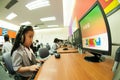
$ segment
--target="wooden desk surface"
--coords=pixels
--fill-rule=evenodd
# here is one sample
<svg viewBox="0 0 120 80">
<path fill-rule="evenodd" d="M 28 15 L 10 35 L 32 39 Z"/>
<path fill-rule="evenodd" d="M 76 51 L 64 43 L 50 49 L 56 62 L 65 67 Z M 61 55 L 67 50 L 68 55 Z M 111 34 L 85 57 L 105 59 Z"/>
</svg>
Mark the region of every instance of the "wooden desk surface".
<svg viewBox="0 0 120 80">
<path fill-rule="evenodd" d="M 72 48 L 68 48 L 68 50 L 63 50 L 63 48 L 61 48 L 57 49 L 57 52 L 60 53 L 77 53 L 78 51 L 78 49 Z"/>
<path fill-rule="evenodd" d="M 72 53 L 70 54 L 61 54 L 61 58 L 60 59 L 56 59 L 54 56 L 54 55 L 49 58 L 42 66 L 39 70 L 34 80 L 112 80 L 113 75 L 113 71 L 112 73 L 111 69 L 113 65 L 113 60 L 109 59 L 107 59 L 103 62 L 97 63 L 88 62 L 84 60 L 84 56 L 87 54 L 76 54 Z"/>
</svg>

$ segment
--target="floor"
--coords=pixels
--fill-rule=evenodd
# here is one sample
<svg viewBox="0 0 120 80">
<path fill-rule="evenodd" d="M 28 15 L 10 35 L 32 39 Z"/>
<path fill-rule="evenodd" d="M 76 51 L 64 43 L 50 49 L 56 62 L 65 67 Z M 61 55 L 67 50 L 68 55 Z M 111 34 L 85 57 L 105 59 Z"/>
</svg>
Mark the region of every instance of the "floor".
<svg viewBox="0 0 120 80">
<path fill-rule="evenodd" d="M 4 69 L 0 64 L 0 80 L 14 80 L 13 77 L 10 76 Z"/>
</svg>

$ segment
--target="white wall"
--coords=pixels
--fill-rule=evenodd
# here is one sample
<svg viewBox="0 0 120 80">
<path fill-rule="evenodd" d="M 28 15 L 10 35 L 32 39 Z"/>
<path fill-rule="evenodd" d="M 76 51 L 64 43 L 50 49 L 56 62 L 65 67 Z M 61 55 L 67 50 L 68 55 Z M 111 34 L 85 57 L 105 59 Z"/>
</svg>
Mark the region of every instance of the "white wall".
<svg viewBox="0 0 120 80">
<path fill-rule="evenodd" d="M 50 29 L 47 29 L 35 30 L 34 41 L 38 39 L 40 43 L 42 42 L 44 44 L 49 43 L 51 46 L 53 44 L 54 38 L 65 39 L 69 38 L 68 37 L 68 28 L 54 28 Z"/>
<path fill-rule="evenodd" d="M 120 44 L 120 10 L 116 11 L 115 13 L 108 17 L 108 20 L 110 27 L 112 39 L 112 43 L 116 43 Z M 114 58 L 116 50 L 119 46 L 112 46 L 112 57 Z"/>
<path fill-rule="evenodd" d="M 19 26 L 13 24 L 2 20 L 0 20 L 0 27 L 12 30 L 17 31 L 18 31 L 19 27 Z"/>
</svg>

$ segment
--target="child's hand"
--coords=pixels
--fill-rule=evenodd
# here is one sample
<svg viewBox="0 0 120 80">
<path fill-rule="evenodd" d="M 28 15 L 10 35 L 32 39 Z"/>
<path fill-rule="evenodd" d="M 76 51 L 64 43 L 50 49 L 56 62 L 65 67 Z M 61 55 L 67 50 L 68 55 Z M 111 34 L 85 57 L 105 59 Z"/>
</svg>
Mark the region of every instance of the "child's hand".
<svg viewBox="0 0 120 80">
<path fill-rule="evenodd" d="M 39 61 L 44 62 L 47 60 L 43 59 Z"/>
<path fill-rule="evenodd" d="M 36 60 L 38 63 L 47 61 L 43 59 L 38 59 L 40 60 Z"/>
<path fill-rule="evenodd" d="M 38 71 L 39 67 L 38 65 L 33 65 L 29 67 L 29 70 L 32 71 Z"/>
</svg>

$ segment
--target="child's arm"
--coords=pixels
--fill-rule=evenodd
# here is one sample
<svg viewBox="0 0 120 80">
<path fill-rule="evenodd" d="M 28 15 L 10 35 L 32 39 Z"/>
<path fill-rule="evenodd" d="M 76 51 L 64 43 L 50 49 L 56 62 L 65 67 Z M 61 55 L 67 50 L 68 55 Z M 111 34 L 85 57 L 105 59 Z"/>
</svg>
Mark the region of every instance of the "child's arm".
<svg viewBox="0 0 120 80">
<path fill-rule="evenodd" d="M 34 65 L 30 66 L 21 67 L 16 71 L 20 73 L 21 73 L 29 71 L 36 71 L 40 68 L 39 67 L 38 65 Z"/>
</svg>

